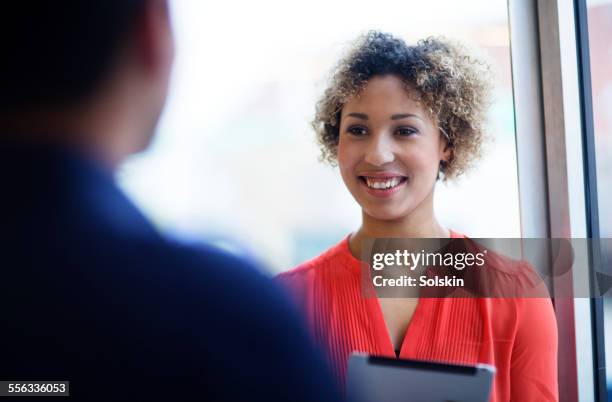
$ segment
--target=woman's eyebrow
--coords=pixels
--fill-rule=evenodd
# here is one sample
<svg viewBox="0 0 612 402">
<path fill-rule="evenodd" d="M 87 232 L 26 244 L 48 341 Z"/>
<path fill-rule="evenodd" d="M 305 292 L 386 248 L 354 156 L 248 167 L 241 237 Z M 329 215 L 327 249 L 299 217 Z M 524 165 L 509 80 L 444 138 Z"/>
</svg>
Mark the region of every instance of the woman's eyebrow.
<svg viewBox="0 0 612 402">
<path fill-rule="evenodd" d="M 402 114 L 395 114 L 391 116 L 392 121 L 393 120 L 398 120 L 400 119 L 414 117 L 422 120 L 422 119 L 419 115 L 408 113 L 404 113 Z M 350 113 L 345 116 L 346 117 L 353 117 L 358 118 L 364 120 L 368 120 L 369 118 L 367 114 L 359 113 Z"/>
<path fill-rule="evenodd" d="M 391 116 L 392 121 L 393 120 L 397 120 L 405 118 L 414 117 L 422 120 L 422 118 L 415 114 L 407 113 L 405 114 L 395 114 Z"/>
<path fill-rule="evenodd" d="M 368 115 L 361 113 L 350 113 L 345 116 L 347 117 L 355 117 L 364 120 L 368 120 Z"/>
</svg>

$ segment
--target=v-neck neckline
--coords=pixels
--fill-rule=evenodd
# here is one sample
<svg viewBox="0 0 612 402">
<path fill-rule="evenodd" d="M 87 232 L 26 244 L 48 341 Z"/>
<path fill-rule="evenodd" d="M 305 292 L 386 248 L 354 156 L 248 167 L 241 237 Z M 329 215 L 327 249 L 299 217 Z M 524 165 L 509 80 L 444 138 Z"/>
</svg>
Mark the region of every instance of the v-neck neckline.
<svg viewBox="0 0 612 402">
<path fill-rule="evenodd" d="M 377 344 L 380 354 L 383 356 L 397 359 L 414 357 L 418 333 L 423 333 L 422 328 L 425 322 L 423 314 L 428 315 L 424 311 L 433 300 L 430 298 L 419 297 L 417 304 L 403 336 L 399 351 L 399 356 L 396 354 L 389 330 L 386 323 L 380 302 L 378 297 L 365 297 L 364 299 L 369 319 L 374 331 Z M 361 268 L 361 261 L 354 257 L 351 253 L 349 243 L 350 235 L 345 238 L 345 249 L 353 265 L 357 266 L 359 273 Z M 464 237 L 450 229 L 450 238 L 459 238 Z M 363 289 L 361 289 L 363 298 Z M 375 291 L 372 286 L 371 290 Z"/>
<path fill-rule="evenodd" d="M 386 321 L 385 320 L 381 305 L 378 297 L 371 297 L 365 299 L 369 317 L 375 333 L 379 349 L 382 355 L 393 358 L 400 358 L 407 357 L 410 353 L 410 346 L 415 345 L 409 340 L 415 340 L 417 334 L 421 332 L 423 321 L 421 318 L 422 312 L 426 305 L 430 300 L 427 298 L 419 298 L 411 319 L 407 326 L 400 345 L 399 352 L 399 356 L 396 355 L 395 350 Z"/>
</svg>

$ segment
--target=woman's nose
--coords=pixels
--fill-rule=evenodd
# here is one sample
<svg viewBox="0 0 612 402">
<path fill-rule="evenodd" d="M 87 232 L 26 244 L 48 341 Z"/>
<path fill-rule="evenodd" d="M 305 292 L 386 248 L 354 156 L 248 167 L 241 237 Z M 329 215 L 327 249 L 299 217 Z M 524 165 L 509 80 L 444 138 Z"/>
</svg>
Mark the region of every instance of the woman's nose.
<svg viewBox="0 0 612 402">
<path fill-rule="evenodd" d="M 372 137 L 367 147 L 365 156 L 364 160 L 368 163 L 375 166 L 380 166 L 394 161 L 395 157 L 393 148 L 393 144 L 383 135 L 377 135 Z"/>
</svg>

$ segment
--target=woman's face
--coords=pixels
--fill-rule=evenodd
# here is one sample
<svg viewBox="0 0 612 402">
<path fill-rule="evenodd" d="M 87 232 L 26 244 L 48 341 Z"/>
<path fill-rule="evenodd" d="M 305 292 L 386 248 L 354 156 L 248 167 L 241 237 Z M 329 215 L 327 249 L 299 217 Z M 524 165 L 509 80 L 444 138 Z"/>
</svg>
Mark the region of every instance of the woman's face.
<svg viewBox="0 0 612 402">
<path fill-rule="evenodd" d="M 433 201 L 433 190 L 441 160 L 447 160 L 450 150 L 445 151 L 446 143 L 442 138 L 438 129 L 426 110 L 410 98 L 403 82 L 395 75 L 373 77 L 361 93 L 348 101 L 342 109 L 341 116 L 338 151 L 338 163 L 342 177 L 348 189 L 366 214 L 379 220 L 396 220 L 409 215 L 419 207 Z"/>
</svg>

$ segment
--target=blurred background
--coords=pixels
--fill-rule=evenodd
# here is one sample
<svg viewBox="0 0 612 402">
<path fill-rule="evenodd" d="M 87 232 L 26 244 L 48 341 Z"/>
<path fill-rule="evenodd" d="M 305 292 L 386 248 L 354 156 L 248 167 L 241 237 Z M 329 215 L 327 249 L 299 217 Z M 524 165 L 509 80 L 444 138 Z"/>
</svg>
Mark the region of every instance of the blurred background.
<svg viewBox="0 0 612 402">
<path fill-rule="evenodd" d="M 273 273 L 287 270 L 332 246 L 360 225 L 360 210 L 342 183 L 338 170 L 318 161 L 319 151 L 309 124 L 314 114 L 316 100 L 322 94 L 331 70 L 352 41 L 360 34 L 372 29 L 384 30 L 412 43 L 431 35 L 441 35 L 460 40 L 472 47 L 491 63 L 496 76 L 495 99 L 489 115 L 490 142 L 485 157 L 470 174 L 452 184 L 437 186 L 436 205 L 438 217 L 444 225 L 473 237 L 520 237 L 507 5 L 505 0 L 435 1 L 420 2 L 418 8 L 404 7 L 398 11 L 396 1 L 381 0 L 372 8 L 370 2 L 332 1 L 289 2 L 272 0 L 211 3 L 198 0 L 175 0 L 172 5 L 177 47 L 177 58 L 169 101 L 159 126 L 156 141 L 147 152 L 132 158 L 119 173 L 122 186 L 159 227 L 186 241 L 208 241 L 259 260 Z"/>
</svg>

